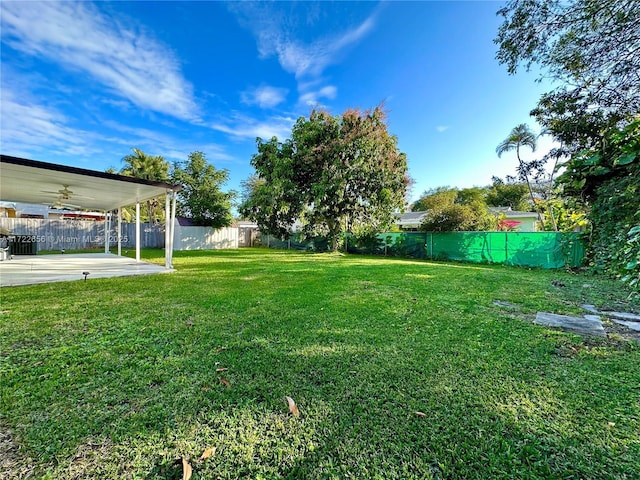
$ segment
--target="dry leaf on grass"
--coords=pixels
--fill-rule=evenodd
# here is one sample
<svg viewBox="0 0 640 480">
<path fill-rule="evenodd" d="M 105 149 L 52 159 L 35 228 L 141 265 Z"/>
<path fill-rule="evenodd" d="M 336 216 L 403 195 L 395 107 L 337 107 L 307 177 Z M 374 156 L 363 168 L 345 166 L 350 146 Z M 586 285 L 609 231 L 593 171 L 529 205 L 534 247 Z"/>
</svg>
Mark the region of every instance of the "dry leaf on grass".
<svg viewBox="0 0 640 480">
<path fill-rule="evenodd" d="M 221 372 L 226 371 L 229 369 L 226 367 L 221 367 L 216 369 L 216 372 Z"/>
<path fill-rule="evenodd" d="M 216 353 L 220 353 L 222 351 L 227 350 L 227 347 L 221 347 L 217 348 L 214 352 Z"/>
<path fill-rule="evenodd" d="M 211 447 L 206 449 L 205 449 L 201 456 L 200 456 L 199 460 L 204 460 L 212 456 L 216 451 L 216 447 Z"/>
<path fill-rule="evenodd" d="M 228 388 L 231 386 L 230 382 L 226 378 L 222 377 L 219 378 L 220 383 L 222 383 L 224 385 Z"/>
<path fill-rule="evenodd" d="M 425 417 L 428 416 L 424 413 L 419 411 L 416 411 L 415 414 L 416 416 L 421 417 Z"/>
<path fill-rule="evenodd" d="M 286 399 L 288 403 L 290 413 L 294 415 L 295 417 L 299 417 L 300 413 L 294 401 L 291 397 L 287 396 L 286 395 Z"/>
<path fill-rule="evenodd" d="M 182 458 L 183 471 L 183 475 L 182 479 L 185 480 L 190 480 L 192 475 L 192 468 L 188 461 L 184 458 Z"/>
</svg>

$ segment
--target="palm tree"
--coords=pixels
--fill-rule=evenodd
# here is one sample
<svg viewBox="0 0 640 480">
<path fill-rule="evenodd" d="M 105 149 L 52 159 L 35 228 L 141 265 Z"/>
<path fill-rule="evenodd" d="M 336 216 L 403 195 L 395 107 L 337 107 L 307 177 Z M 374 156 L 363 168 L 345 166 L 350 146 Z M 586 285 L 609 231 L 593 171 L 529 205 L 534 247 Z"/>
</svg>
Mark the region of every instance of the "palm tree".
<svg viewBox="0 0 640 480">
<path fill-rule="evenodd" d="M 532 188 L 528 176 L 528 171 L 526 163 L 520 158 L 520 147 L 529 147 L 534 152 L 537 146 L 537 137 L 526 124 L 520 124 L 512 129 L 508 137 L 497 146 L 496 151 L 499 157 L 506 152 L 515 150 L 519 165 L 518 171 L 520 175 L 526 182 L 530 194 L 531 200 L 538 216 L 539 221 L 542 222 L 542 218 L 540 213 L 537 208 Z"/>
<path fill-rule="evenodd" d="M 133 154 L 126 155 L 122 160 L 126 165 L 120 171 L 121 174 L 147 180 L 166 182 L 169 178 L 169 163 L 161 156 L 148 155 L 141 150 L 136 148 L 132 148 Z M 147 205 L 148 219 L 151 224 L 154 220 L 154 212 L 160 204 L 157 199 L 147 201 Z"/>
<path fill-rule="evenodd" d="M 161 156 L 156 156 L 148 155 L 139 149 L 133 147 L 132 151 L 135 152 L 124 157 L 122 161 L 127 164 L 121 170 L 122 174 L 144 179 L 163 182 L 168 180 L 169 176 L 169 163 Z"/>
</svg>

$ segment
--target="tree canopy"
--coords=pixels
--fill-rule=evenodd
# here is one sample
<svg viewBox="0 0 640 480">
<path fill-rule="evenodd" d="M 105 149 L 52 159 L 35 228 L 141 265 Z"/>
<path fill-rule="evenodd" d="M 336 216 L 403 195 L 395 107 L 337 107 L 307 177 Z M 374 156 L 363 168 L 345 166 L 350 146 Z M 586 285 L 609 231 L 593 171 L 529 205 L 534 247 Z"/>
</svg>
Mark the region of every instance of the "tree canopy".
<svg viewBox="0 0 640 480">
<path fill-rule="evenodd" d="M 638 34 L 640 22 L 640 3 L 635 0 L 577 0 L 569 1 L 547 0 L 510 0 L 497 13 L 504 18 L 495 40 L 499 47 L 497 58 L 513 75 L 521 65 L 528 69 L 534 64 L 540 65 L 548 76 L 562 82 L 558 98 L 569 97 L 593 108 L 613 109 L 623 115 L 634 114 L 640 111 L 640 38 Z"/>
<path fill-rule="evenodd" d="M 217 169 L 207 161 L 205 154 L 199 151 L 190 152 L 187 161 L 180 163 L 175 163 L 172 174 L 172 181 L 182 186 L 182 190 L 178 193 L 177 206 L 178 213 L 183 216 L 190 217 L 196 225 L 210 226 L 217 229 L 231 225 L 233 218 L 231 212 L 231 203 L 235 197 L 235 192 L 224 193 L 221 188 L 227 181 L 230 173 L 225 169 Z"/>
<path fill-rule="evenodd" d="M 487 205 L 495 207 L 508 207 L 515 211 L 530 211 L 532 205 L 526 200 L 529 195 L 527 186 L 523 183 L 515 181 L 505 180 L 497 177 L 493 177 L 491 186 L 486 189 L 485 197 Z"/>
<path fill-rule="evenodd" d="M 149 155 L 137 148 L 132 148 L 133 153 L 125 156 L 122 160 L 125 164 L 120 171 L 121 174 L 147 180 L 158 181 L 163 182 L 169 180 L 169 170 L 170 166 L 163 156 L 157 155 Z"/>
<path fill-rule="evenodd" d="M 396 137 L 389 133 L 384 110 L 379 106 L 374 109 L 363 112 L 351 108 L 337 117 L 322 110 L 313 110 L 309 117 L 300 117 L 292 129 L 291 139 L 281 142 L 275 137 L 268 141 L 257 138 L 257 153 L 253 155 L 251 162 L 256 171 L 256 177 L 245 185 L 250 190 L 239 209 L 241 214 L 256 221 L 264 232 L 287 237 L 296 221 L 308 236 L 326 236 L 332 248 L 336 249 L 341 232 L 352 232 L 362 229 L 381 230 L 389 227 L 394 222 L 394 213 L 404 208 L 406 190 L 409 183 L 406 155 L 398 150 Z"/>
<path fill-rule="evenodd" d="M 640 153 L 638 149 L 640 134 L 638 127 L 640 106 L 640 2 L 633 0 L 510 0 L 497 13 L 504 18 L 495 40 L 499 47 L 497 58 L 513 74 L 522 66 L 528 69 L 534 64 L 540 66 L 545 74 L 560 83 L 559 87 L 543 95 L 531 115 L 561 144 L 547 156 L 561 161 L 566 170 L 557 180 L 563 195 L 572 197 L 586 207 L 592 226 L 590 241 L 591 264 L 594 269 L 622 277 L 640 293 L 640 213 L 638 205 Z"/>
<path fill-rule="evenodd" d="M 488 212 L 485 189 L 475 187 L 460 190 L 448 187 L 440 187 L 423 193 L 421 198 L 413 204 L 414 211 L 423 211 L 427 212 L 419 229 L 426 231 L 483 231 L 495 229 L 496 223 L 496 218 Z"/>
<path fill-rule="evenodd" d="M 169 178 L 169 170 L 170 166 L 163 156 L 157 155 L 149 155 L 137 148 L 132 148 L 133 153 L 125 156 L 122 160 L 125 164 L 121 169 L 119 173 L 124 175 L 152 181 L 166 182 Z M 162 219 L 164 215 L 162 207 L 163 203 L 159 199 L 155 198 L 147 201 L 146 206 L 148 222 L 152 223 Z M 133 218 L 133 214 L 125 210 L 125 217 Z"/>
<path fill-rule="evenodd" d="M 589 217 L 594 225 L 592 236 L 592 260 L 596 269 L 618 274 L 623 277 L 632 276 L 635 288 L 640 290 L 640 239 L 637 235 L 632 249 L 628 256 L 623 253 L 630 248 L 628 237 L 631 231 L 638 232 L 640 223 L 640 117 L 624 127 L 607 130 L 600 144 L 574 155 L 566 164 L 566 171 L 557 179 L 565 192 L 580 199 L 589 209 Z"/>
</svg>

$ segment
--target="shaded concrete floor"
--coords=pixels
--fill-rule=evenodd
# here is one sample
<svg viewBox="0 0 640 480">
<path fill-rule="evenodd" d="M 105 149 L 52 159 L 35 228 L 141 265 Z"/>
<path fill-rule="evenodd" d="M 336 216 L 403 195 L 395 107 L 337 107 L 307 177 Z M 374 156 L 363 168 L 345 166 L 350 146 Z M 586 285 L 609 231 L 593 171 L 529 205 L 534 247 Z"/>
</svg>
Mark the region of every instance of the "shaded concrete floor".
<svg viewBox="0 0 640 480">
<path fill-rule="evenodd" d="M 175 271 L 158 265 L 142 262 L 137 262 L 133 259 L 110 254 L 101 253 L 99 254 L 73 254 L 22 256 L 15 256 L 12 260 L 0 261 L 0 287 L 80 280 L 84 279 L 83 272 L 90 272 L 88 279 L 163 273 Z"/>
</svg>

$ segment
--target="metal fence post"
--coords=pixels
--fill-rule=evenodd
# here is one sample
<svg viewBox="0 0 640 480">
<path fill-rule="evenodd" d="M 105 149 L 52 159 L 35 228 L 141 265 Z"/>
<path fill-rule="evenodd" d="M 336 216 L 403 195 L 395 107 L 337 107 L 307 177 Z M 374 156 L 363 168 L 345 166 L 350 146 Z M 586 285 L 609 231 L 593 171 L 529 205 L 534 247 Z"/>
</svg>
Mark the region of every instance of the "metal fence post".
<svg viewBox="0 0 640 480">
<path fill-rule="evenodd" d="M 505 232 L 505 264 L 509 265 L 508 260 L 508 232 Z"/>
<path fill-rule="evenodd" d="M 430 251 L 431 249 L 430 255 L 430 259 L 433 260 L 433 232 L 431 232 L 429 233 L 430 237 Z"/>
</svg>

